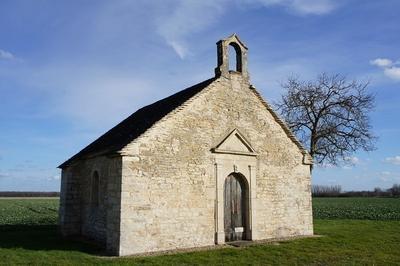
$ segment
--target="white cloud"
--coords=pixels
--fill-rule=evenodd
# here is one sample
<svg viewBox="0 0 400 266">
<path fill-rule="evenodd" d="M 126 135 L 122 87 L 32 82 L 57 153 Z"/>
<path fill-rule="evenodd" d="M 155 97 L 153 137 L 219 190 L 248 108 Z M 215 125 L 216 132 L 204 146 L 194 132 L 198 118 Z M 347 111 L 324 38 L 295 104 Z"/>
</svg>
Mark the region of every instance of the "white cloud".
<svg viewBox="0 0 400 266">
<path fill-rule="evenodd" d="M 146 103 L 150 103 L 151 99 L 154 95 L 155 81 L 140 79 L 130 75 L 122 70 L 92 66 L 63 66 L 57 65 L 57 67 L 50 65 L 45 67 L 36 69 L 32 76 L 26 76 L 26 82 L 48 96 L 48 114 L 52 114 L 58 116 L 65 116 L 83 127 L 90 128 L 101 128 L 105 125 L 111 125 L 121 121 L 121 120 Z"/>
<path fill-rule="evenodd" d="M 286 1 L 289 2 L 289 8 L 290 8 L 299 13 L 307 15 L 308 14 L 320 15 L 327 14 L 333 11 L 336 7 L 336 6 L 333 1 L 329 0 L 295 0 L 291 1 Z"/>
<path fill-rule="evenodd" d="M 385 162 L 396 165 L 400 165 L 400 156 L 395 156 L 393 157 L 388 157 L 384 159 Z"/>
<path fill-rule="evenodd" d="M 60 180 L 61 178 L 60 174 L 58 174 L 56 175 L 51 176 L 47 179 L 50 180 Z"/>
<path fill-rule="evenodd" d="M 175 41 L 169 41 L 169 44 L 175 51 L 181 59 L 184 59 L 188 53 L 188 51 L 187 47 L 183 44 L 179 43 Z"/>
<path fill-rule="evenodd" d="M 96 62 L 90 63 L 75 60 L 71 66 L 68 59 L 65 63 L 53 62 L 46 62 L 31 69 L 20 66 L 20 73 L 15 72 L 15 79 L 27 84 L 26 88 L 32 88 L 41 91 L 46 99 L 46 104 L 43 108 L 49 116 L 54 114 L 68 117 L 75 122 L 86 127 L 93 123 L 96 129 L 99 125 L 106 126 L 114 123 L 136 110 L 140 103 L 150 103 L 154 96 L 167 96 L 165 80 L 171 80 L 169 76 L 158 81 L 148 77 L 136 78 L 140 75 L 130 70 L 98 66 Z M 191 34 L 201 31 L 222 19 L 222 15 L 237 4 L 241 3 L 247 8 L 252 8 L 250 2 L 258 4 L 257 8 L 266 8 L 261 4 L 269 2 L 270 6 L 300 7 L 304 8 L 307 4 L 311 5 L 321 1 L 277 0 L 264 1 L 260 0 L 206 0 L 202 1 L 192 0 L 173 0 L 169 1 L 146 1 L 144 12 L 147 18 L 155 20 L 157 31 L 182 59 L 191 54 L 186 44 L 190 43 Z M 102 21 L 101 25 L 107 25 L 111 28 L 125 11 L 130 10 L 125 13 L 132 17 L 132 11 L 137 10 L 137 5 L 127 0 L 121 7 L 112 9 L 107 5 L 95 21 Z M 128 25 L 130 21 L 124 21 L 117 26 Z M 282 69 L 281 73 L 283 78 L 286 69 Z M 132 35 L 133 36 L 142 32 L 139 31 Z M 327 3 L 332 1 L 322 1 L 323 3 Z M 155 58 L 162 57 L 157 54 Z M 298 69 L 302 69 L 298 63 Z"/>
<path fill-rule="evenodd" d="M 400 80 L 400 67 L 398 67 L 392 66 L 394 67 L 386 68 L 384 70 L 384 74 L 388 77 L 395 80 Z"/>
<path fill-rule="evenodd" d="M 392 61 L 392 60 L 385 58 L 376 58 L 378 59 L 371 60 L 369 64 L 374 65 L 383 69 L 383 71 L 384 75 L 394 80 L 400 81 L 400 68 L 398 65 L 400 64 L 399 61 L 395 62 Z"/>
<path fill-rule="evenodd" d="M 393 63 L 392 60 L 384 58 L 378 58 L 373 60 L 372 61 L 371 59 L 370 64 L 373 65 L 380 67 L 388 67 L 392 66 Z"/>
<path fill-rule="evenodd" d="M 348 156 L 350 157 L 345 157 L 341 165 L 336 165 L 329 163 L 324 163 L 321 165 L 316 165 L 317 168 L 324 169 L 330 169 L 335 168 L 339 169 L 340 168 L 346 170 L 352 169 L 353 167 L 354 166 L 362 164 L 362 162 L 358 157 L 354 156 Z"/>
<path fill-rule="evenodd" d="M 320 15 L 327 14 L 333 11 L 336 7 L 333 0 L 249 0 L 246 2 L 252 2 L 250 1 L 259 2 L 266 6 L 272 6 L 277 5 L 284 6 L 289 9 L 299 14 L 306 15 Z"/>
<path fill-rule="evenodd" d="M 394 182 L 398 182 L 396 181 L 400 180 L 400 175 L 399 173 L 395 173 L 388 171 L 381 171 L 378 176 L 381 181 L 390 183 Z"/>
<path fill-rule="evenodd" d="M 179 0 L 169 2 L 164 13 L 156 19 L 157 31 L 174 50 L 181 59 L 184 59 L 190 52 L 186 44 L 191 34 L 199 32 L 219 21 L 222 16 L 234 2 L 244 8 L 250 8 L 261 7 L 268 8 L 276 6 L 282 6 L 300 15 L 321 15 L 329 13 L 334 10 L 337 6 L 332 0 L 236 0 L 235 2 L 227 0 L 204 0 L 200 1 L 194 0 Z"/>
<path fill-rule="evenodd" d="M 2 172 L 0 169 L 0 179 L 3 178 L 11 177 L 10 176 L 10 174 L 6 172 Z"/>
<path fill-rule="evenodd" d="M 350 157 L 345 157 L 344 160 L 345 162 L 350 164 L 352 165 L 356 165 L 360 163 L 360 159 L 358 157 L 352 156 L 348 156 Z"/>
<path fill-rule="evenodd" d="M 10 60 L 15 59 L 15 56 L 11 53 L 7 51 L 0 49 L 0 60 L 2 59 L 6 60 Z"/>
<path fill-rule="evenodd" d="M 199 1 L 181 0 L 173 4 L 172 10 L 167 9 L 165 14 L 157 19 L 157 24 L 158 32 L 175 51 L 181 59 L 184 59 L 189 53 L 186 43 L 189 34 L 198 32 L 206 28 L 217 21 L 219 16 L 224 12 L 224 4 L 227 0 L 205 0 Z"/>
<path fill-rule="evenodd" d="M 330 169 L 336 167 L 336 166 L 330 163 L 324 163 L 321 165 L 317 164 L 316 167 L 322 169 Z"/>
<path fill-rule="evenodd" d="M 390 180 L 390 178 L 388 176 L 382 175 L 380 177 L 379 175 L 379 180 L 384 181 L 382 182 L 386 182 Z"/>
</svg>

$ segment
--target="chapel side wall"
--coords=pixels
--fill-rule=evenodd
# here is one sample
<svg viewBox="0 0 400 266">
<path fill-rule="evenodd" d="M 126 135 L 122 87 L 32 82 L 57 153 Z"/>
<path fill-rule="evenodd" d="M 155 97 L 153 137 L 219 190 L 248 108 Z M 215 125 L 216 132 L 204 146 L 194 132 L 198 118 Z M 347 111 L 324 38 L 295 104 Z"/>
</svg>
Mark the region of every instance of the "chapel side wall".
<svg viewBox="0 0 400 266">
<path fill-rule="evenodd" d="M 121 232 L 120 229 L 121 202 L 121 196 L 122 174 L 122 157 L 116 156 L 109 159 L 108 170 L 107 195 L 106 206 L 105 204 L 106 212 L 106 248 L 107 252 L 111 255 L 119 255 L 120 239 Z"/>
<path fill-rule="evenodd" d="M 105 246 L 111 254 L 118 254 L 119 238 L 120 195 L 121 173 L 121 157 L 114 157 L 110 158 L 105 156 L 99 156 L 92 158 L 79 161 L 68 167 L 70 176 L 73 176 L 76 183 L 70 186 L 75 196 L 74 215 L 80 218 L 79 223 L 76 227 L 78 234 L 92 239 Z M 97 171 L 99 178 L 99 201 L 97 206 L 92 203 L 92 179 L 95 171 Z"/>
<path fill-rule="evenodd" d="M 215 145 L 232 129 L 237 128 L 242 132 L 258 154 L 257 163 L 255 197 L 252 203 L 253 213 L 253 239 L 261 239 L 312 234 L 312 222 L 309 165 L 302 165 L 303 155 L 297 146 L 288 137 L 281 127 L 245 82 L 233 75 L 231 80 L 223 78 L 216 80 L 207 88 L 173 113 L 165 118 L 124 149 L 121 209 L 121 255 L 188 247 L 212 245 L 215 241 L 215 204 L 216 196 L 215 155 L 209 150 Z"/>
<path fill-rule="evenodd" d="M 68 168 L 62 169 L 61 178 L 60 200 L 59 215 L 59 223 L 61 234 L 66 237 L 69 236 L 80 235 L 80 225 L 81 221 L 80 216 L 80 188 L 79 183 L 78 176 L 73 174 L 70 167 L 66 167 Z"/>
<path fill-rule="evenodd" d="M 196 151 L 181 149 L 179 153 L 173 149 L 170 141 L 178 140 L 176 138 L 170 139 L 166 138 L 164 141 L 159 139 L 156 145 L 149 143 L 140 145 L 140 156 L 128 156 L 123 158 L 123 175 L 121 199 L 121 236 L 120 255 L 127 255 L 137 253 L 203 246 L 214 245 L 214 183 L 212 177 L 206 174 L 210 171 L 211 160 L 196 156 Z M 200 160 L 208 160 L 209 164 L 203 164 Z M 193 151 L 192 160 L 188 159 Z"/>
</svg>

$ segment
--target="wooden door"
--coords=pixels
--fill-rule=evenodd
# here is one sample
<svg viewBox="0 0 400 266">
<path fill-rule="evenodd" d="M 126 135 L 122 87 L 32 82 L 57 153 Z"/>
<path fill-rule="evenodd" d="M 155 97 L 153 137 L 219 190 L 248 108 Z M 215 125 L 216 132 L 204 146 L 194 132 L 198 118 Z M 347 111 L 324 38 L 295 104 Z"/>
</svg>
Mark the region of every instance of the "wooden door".
<svg viewBox="0 0 400 266">
<path fill-rule="evenodd" d="M 225 179 L 224 190 L 224 221 L 225 241 L 228 242 L 238 240 L 243 240 L 247 238 L 245 234 L 247 227 L 246 229 L 247 214 L 246 187 L 243 180 L 239 180 L 242 178 L 234 175 L 230 175 Z"/>
</svg>

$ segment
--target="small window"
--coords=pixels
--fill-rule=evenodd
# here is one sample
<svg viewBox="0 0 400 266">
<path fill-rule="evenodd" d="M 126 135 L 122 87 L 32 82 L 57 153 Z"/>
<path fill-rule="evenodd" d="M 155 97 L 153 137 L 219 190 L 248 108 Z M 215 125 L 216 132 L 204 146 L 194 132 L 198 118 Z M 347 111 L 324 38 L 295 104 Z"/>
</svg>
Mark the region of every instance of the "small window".
<svg viewBox="0 0 400 266">
<path fill-rule="evenodd" d="M 99 194 L 100 190 L 99 188 L 100 184 L 99 179 L 99 175 L 97 171 L 96 170 L 93 174 L 92 178 L 91 191 L 91 202 L 94 207 L 97 207 L 99 204 Z"/>
</svg>

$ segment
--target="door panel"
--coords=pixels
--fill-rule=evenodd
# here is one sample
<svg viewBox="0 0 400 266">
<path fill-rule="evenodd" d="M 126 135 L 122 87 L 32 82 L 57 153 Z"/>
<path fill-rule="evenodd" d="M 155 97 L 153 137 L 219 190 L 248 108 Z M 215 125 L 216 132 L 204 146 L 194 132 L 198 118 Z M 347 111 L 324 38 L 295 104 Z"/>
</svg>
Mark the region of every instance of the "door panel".
<svg viewBox="0 0 400 266">
<path fill-rule="evenodd" d="M 224 221 L 225 237 L 225 241 L 229 242 L 230 241 L 241 240 L 245 239 L 246 225 L 246 198 L 245 187 L 242 180 L 240 183 L 239 177 L 233 175 L 229 175 L 225 180 L 224 191 Z"/>
</svg>

